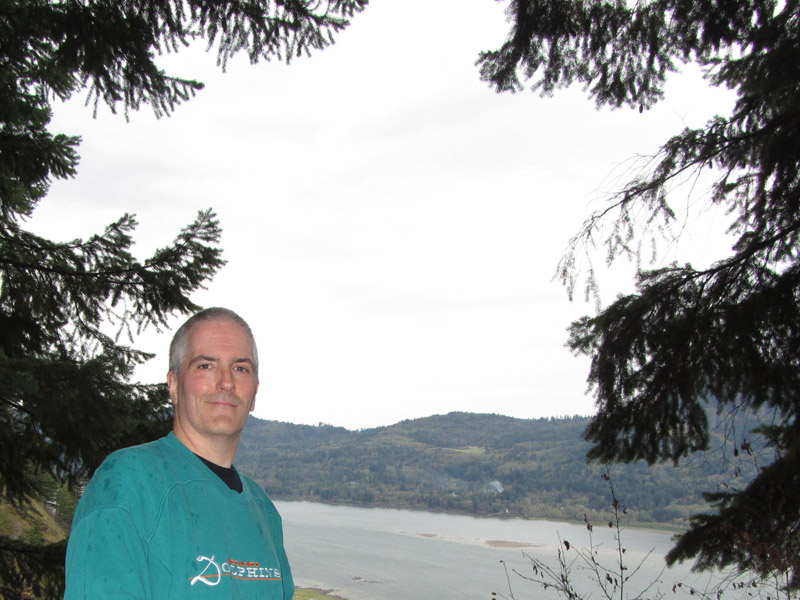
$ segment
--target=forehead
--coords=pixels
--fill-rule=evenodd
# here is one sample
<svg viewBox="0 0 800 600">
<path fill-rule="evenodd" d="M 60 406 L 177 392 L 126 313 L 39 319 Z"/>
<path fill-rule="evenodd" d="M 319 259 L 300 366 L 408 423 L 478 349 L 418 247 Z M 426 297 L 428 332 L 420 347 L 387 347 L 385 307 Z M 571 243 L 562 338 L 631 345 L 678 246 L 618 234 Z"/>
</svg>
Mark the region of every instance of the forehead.
<svg viewBox="0 0 800 600">
<path fill-rule="evenodd" d="M 238 358 L 252 358 L 252 349 L 250 339 L 245 329 L 239 324 L 234 321 L 226 319 L 214 319 L 199 322 L 189 332 L 188 346 L 189 350 L 187 357 L 188 361 L 198 354 L 216 355 L 223 353 L 231 353 L 236 354 Z"/>
</svg>

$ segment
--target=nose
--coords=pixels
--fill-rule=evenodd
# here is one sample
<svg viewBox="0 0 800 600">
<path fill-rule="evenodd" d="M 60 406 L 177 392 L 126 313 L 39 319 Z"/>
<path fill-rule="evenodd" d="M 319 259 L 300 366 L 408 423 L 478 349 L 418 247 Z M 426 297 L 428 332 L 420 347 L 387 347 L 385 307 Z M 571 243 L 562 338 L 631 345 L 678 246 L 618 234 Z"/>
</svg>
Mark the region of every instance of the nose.
<svg viewBox="0 0 800 600">
<path fill-rule="evenodd" d="M 234 383 L 232 375 L 230 371 L 226 369 L 221 369 L 218 384 L 219 389 L 226 391 L 230 391 L 234 388 Z"/>
</svg>

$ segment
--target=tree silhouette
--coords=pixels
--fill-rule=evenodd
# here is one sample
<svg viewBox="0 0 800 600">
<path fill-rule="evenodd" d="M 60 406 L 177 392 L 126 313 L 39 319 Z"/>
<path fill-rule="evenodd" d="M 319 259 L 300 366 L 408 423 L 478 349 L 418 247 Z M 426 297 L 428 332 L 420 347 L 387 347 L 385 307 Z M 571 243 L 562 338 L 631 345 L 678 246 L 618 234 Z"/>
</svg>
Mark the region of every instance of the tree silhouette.
<svg viewBox="0 0 800 600">
<path fill-rule="evenodd" d="M 42 494 L 42 472 L 75 484 L 88 477 L 111 450 L 155 438 L 167 430 L 170 411 L 166 387 L 131 383 L 133 369 L 150 356 L 121 342 L 149 327 L 163 328 L 171 315 L 192 312 L 198 308 L 189 297 L 221 268 L 220 226 L 212 210 L 204 211 L 178 234 L 173 243 L 140 262 L 130 252 L 136 220 L 129 213 L 88 239 L 57 243 L 26 231 L 21 225 L 47 193 L 51 180 L 72 178 L 77 170 L 79 136 L 50 132 L 51 101 L 85 91 L 90 105 L 103 104 L 126 115 L 147 105 L 159 116 L 167 116 L 202 87 L 202 83 L 167 74 L 157 64 L 157 55 L 177 51 L 197 39 L 206 40 L 222 68 L 233 55 L 244 51 L 251 61 L 286 60 L 327 47 L 355 13 L 366 7 L 366 0 L 248 0 L 90 0 L 12 0 L 0 2 L 0 376 L 0 492 L 4 500 L 22 505 Z M 62 597 L 64 543 L 44 545 L 0 537 L 0 597 Z"/>
<path fill-rule="evenodd" d="M 558 268 L 571 296 L 580 274 L 578 258 L 601 241 L 609 260 L 626 255 L 639 259 L 647 237 L 669 234 L 678 217 L 669 192 L 679 179 L 707 175 L 714 179 L 704 201 L 727 212 L 736 241 L 729 256 L 702 270 L 679 264 L 638 272 L 636 293 L 621 297 L 593 317 L 584 317 L 570 326 L 569 347 L 592 358 L 589 380 L 596 396 L 598 411 L 584 435 L 593 444 L 588 457 L 601 461 L 678 461 L 709 444 L 708 405 L 723 413 L 750 412 L 762 421 L 758 431 L 768 439 L 768 451 L 759 457 L 761 469 L 753 482 L 739 489 L 729 488 L 708 494 L 715 512 L 695 515 L 691 526 L 668 556 L 669 563 L 695 557 L 699 568 L 733 565 L 762 574 L 788 572 L 790 589 L 800 588 L 800 262 L 800 6 L 796 0 L 661 0 L 633 3 L 592 0 L 512 0 L 507 11 L 512 30 L 500 50 L 482 53 L 478 61 L 482 78 L 501 91 L 518 91 L 530 80 L 532 89 L 545 94 L 579 82 L 598 105 L 646 110 L 663 98 L 666 77 L 685 63 L 698 63 L 710 85 L 730 88 L 738 97 L 731 114 L 712 118 L 703 128 L 685 130 L 664 143 L 656 157 L 609 198 L 609 205 L 591 216 L 571 242 Z M 737 451 L 746 448 L 746 432 L 731 439 Z"/>
</svg>

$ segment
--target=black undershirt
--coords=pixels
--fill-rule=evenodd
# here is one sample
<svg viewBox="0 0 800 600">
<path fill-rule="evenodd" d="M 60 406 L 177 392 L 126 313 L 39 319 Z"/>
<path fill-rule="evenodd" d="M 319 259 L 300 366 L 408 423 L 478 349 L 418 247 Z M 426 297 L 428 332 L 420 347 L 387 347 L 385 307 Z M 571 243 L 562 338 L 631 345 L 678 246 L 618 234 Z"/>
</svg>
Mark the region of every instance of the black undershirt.
<svg viewBox="0 0 800 600">
<path fill-rule="evenodd" d="M 237 471 L 234 467 L 228 468 L 218 465 L 198 455 L 195 455 L 199 457 L 207 467 L 213 472 L 232 490 L 242 494 L 243 488 L 242 483 L 239 475 Z"/>
</svg>

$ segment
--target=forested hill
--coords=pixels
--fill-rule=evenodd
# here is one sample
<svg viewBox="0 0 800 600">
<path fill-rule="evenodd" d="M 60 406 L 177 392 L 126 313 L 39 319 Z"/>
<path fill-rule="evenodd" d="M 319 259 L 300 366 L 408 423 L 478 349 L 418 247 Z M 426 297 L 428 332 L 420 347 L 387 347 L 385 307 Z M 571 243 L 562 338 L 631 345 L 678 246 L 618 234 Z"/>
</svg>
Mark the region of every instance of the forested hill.
<svg viewBox="0 0 800 600">
<path fill-rule="evenodd" d="M 587 465 L 585 457 L 588 446 L 581 436 L 589 420 L 584 417 L 536 419 L 531 420 L 484 414 L 454 413 L 401 422 L 392 426 L 356 431 L 327 425 L 307 426 L 252 418 L 245 429 L 237 456 L 237 467 L 260 483 L 274 499 L 299 499 L 364 506 L 407 508 L 475 514 L 579 520 L 586 514 L 592 519 L 607 519 L 611 496 L 603 465 Z M 628 509 L 631 522 L 685 525 L 687 515 L 704 507 L 702 492 L 716 490 L 718 486 L 743 486 L 752 474 L 752 461 L 717 451 L 698 455 L 677 469 L 670 464 L 649 466 L 643 463 L 610 466 L 615 495 Z M 722 439 L 716 439 L 711 448 L 720 448 Z"/>
</svg>

